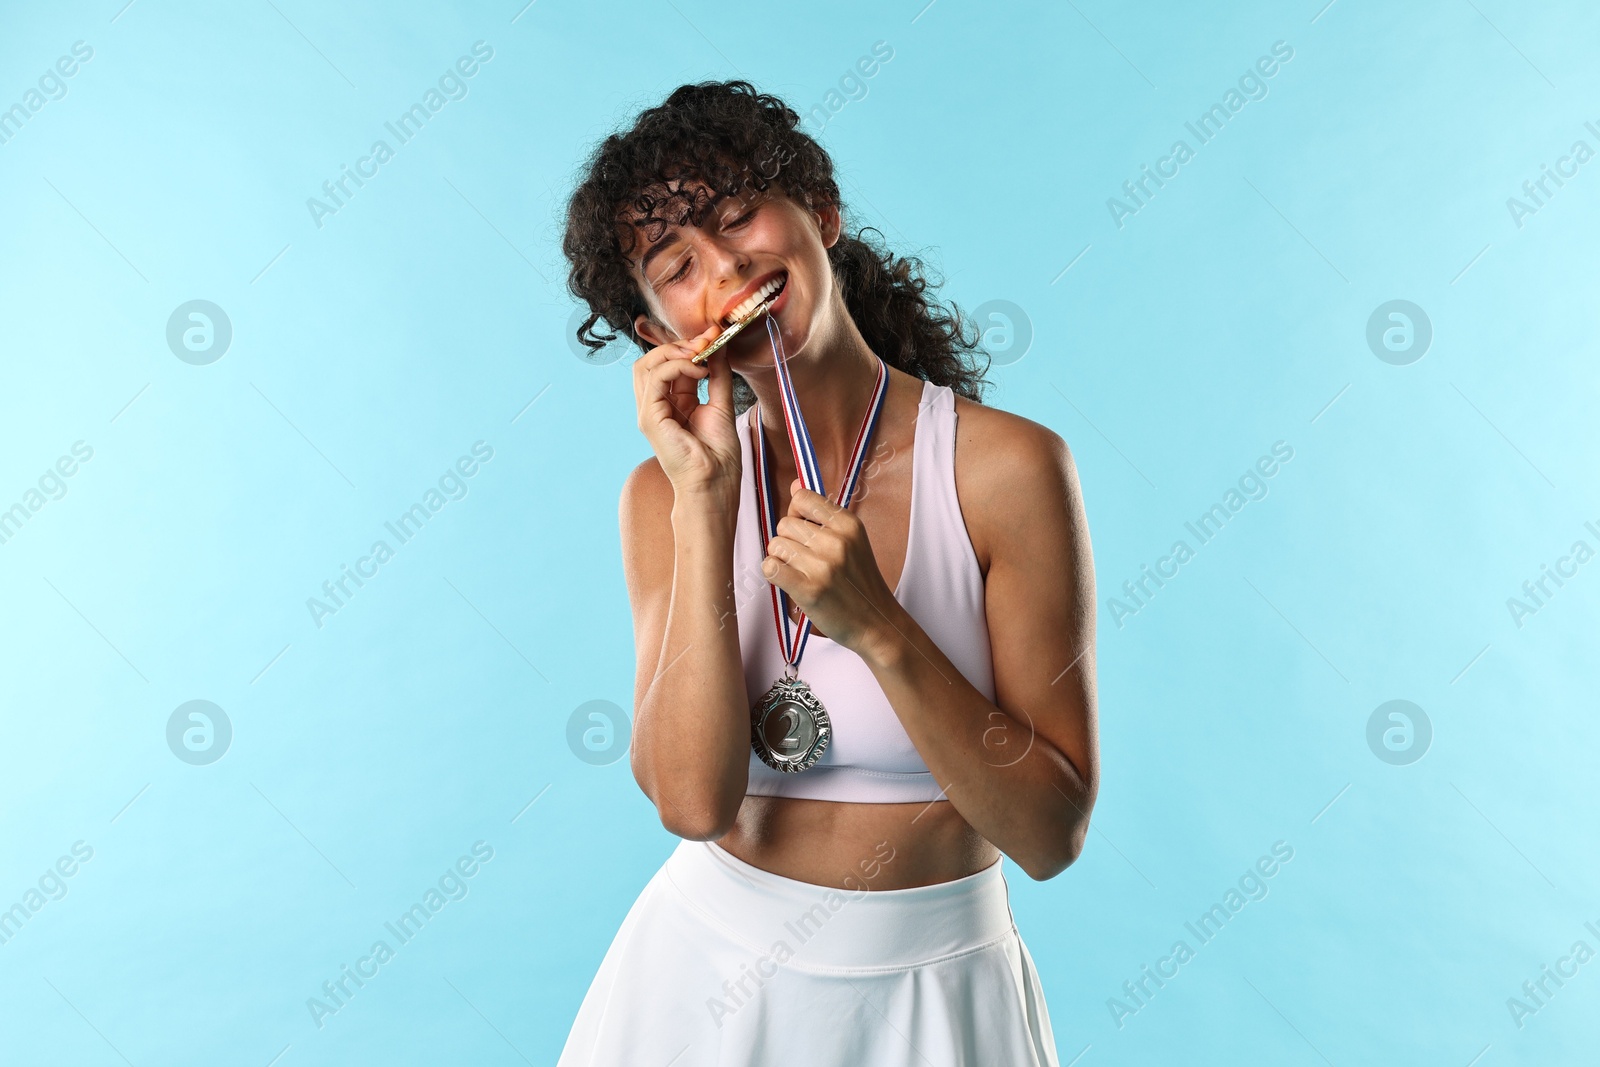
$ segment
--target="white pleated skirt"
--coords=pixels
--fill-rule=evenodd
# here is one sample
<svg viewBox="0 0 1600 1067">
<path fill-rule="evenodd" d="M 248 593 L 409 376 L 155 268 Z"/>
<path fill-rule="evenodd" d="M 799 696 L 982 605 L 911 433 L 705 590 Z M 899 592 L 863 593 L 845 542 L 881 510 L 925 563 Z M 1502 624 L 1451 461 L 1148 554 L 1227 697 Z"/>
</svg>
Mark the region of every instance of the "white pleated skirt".
<svg viewBox="0 0 1600 1067">
<path fill-rule="evenodd" d="M 955 881 L 898 890 L 837 890 L 777 875 L 747 864 L 712 842 L 683 841 L 650 880 L 622 922 L 579 1009 L 557 1067 L 803 1067 L 1060 1067 L 1036 968 L 1014 925 L 1001 863 Z"/>
</svg>

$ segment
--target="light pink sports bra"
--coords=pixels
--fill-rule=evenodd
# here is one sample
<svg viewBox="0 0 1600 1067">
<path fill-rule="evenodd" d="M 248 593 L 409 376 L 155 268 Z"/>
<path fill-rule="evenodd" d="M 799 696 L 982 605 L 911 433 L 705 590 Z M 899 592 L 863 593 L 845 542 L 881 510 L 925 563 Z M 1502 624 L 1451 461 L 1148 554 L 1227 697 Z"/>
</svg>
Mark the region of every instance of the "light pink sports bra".
<svg viewBox="0 0 1600 1067">
<path fill-rule="evenodd" d="M 959 508 L 954 473 L 956 415 L 953 390 L 924 381 L 914 433 L 909 534 L 904 568 L 894 595 L 970 683 L 991 700 L 994 696 L 991 649 L 984 605 L 984 579 Z M 826 708 L 832 727 L 831 741 L 818 762 L 802 772 L 786 773 L 769 768 L 751 750 L 747 794 L 865 803 L 896 803 L 943 799 L 943 792 L 912 743 L 877 680 L 858 654 L 813 631 L 807 639 L 797 672 Z M 748 701 L 752 706 L 783 673 L 784 663 L 773 617 L 770 586 L 759 570 L 765 554 L 759 530 L 750 424 L 756 413 L 754 404 L 736 418 L 744 470 L 733 555 L 738 627 Z"/>
</svg>

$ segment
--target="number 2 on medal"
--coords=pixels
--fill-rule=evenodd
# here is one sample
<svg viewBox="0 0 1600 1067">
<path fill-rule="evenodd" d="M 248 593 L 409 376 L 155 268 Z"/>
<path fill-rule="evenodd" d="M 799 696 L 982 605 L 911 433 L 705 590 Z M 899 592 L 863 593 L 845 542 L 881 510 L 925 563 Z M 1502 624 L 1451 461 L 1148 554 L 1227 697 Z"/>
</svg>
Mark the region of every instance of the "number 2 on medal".
<svg viewBox="0 0 1600 1067">
<path fill-rule="evenodd" d="M 787 753 L 792 751 L 799 747 L 800 741 L 797 732 L 800 722 L 799 713 L 792 708 L 784 708 L 780 714 L 780 722 L 783 728 L 783 735 L 778 744 L 774 746 L 777 750 Z"/>
</svg>

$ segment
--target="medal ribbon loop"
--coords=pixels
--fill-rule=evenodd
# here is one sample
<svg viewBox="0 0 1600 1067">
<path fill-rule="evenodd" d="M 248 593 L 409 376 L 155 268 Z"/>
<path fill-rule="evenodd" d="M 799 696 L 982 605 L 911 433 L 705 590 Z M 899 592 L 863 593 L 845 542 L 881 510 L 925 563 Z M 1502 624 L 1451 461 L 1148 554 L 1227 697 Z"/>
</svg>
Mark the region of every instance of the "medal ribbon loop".
<svg viewBox="0 0 1600 1067">
<path fill-rule="evenodd" d="M 806 426 L 788 368 L 779 329 L 769 313 L 764 322 L 773 347 L 784 420 L 798 475 L 806 488 L 827 498 L 816 453 Z M 855 440 L 843 483 L 834 502 L 838 507 L 847 508 L 859 483 L 867 449 L 886 399 L 888 380 L 887 367 L 881 357 L 876 357 L 878 367 L 872 397 Z M 771 587 L 774 616 L 787 667 L 785 677 L 794 677 L 812 624 L 802 609 L 798 624 L 789 619 L 789 595 L 774 583 Z M 776 494 L 769 449 L 760 424 L 758 406 L 756 423 L 758 444 L 756 480 L 763 556 L 777 526 Z"/>
</svg>

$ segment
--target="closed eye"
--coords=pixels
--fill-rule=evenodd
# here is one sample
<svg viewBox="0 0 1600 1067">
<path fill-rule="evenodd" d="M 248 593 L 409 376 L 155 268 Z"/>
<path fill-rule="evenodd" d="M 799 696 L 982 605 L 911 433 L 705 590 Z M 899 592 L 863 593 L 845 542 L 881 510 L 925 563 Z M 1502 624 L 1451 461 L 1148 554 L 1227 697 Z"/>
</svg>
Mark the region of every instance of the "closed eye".
<svg viewBox="0 0 1600 1067">
<path fill-rule="evenodd" d="M 759 211 L 761 205 L 757 204 L 744 214 L 721 224 L 724 230 L 741 227 L 748 223 Z M 661 284 L 671 284 L 683 279 L 692 261 L 692 256 L 686 255 L 679 269 L 672 275 L 664 280 Z"/>
</svg>

